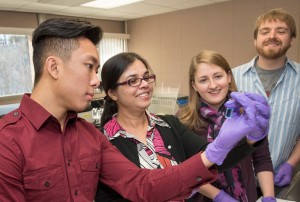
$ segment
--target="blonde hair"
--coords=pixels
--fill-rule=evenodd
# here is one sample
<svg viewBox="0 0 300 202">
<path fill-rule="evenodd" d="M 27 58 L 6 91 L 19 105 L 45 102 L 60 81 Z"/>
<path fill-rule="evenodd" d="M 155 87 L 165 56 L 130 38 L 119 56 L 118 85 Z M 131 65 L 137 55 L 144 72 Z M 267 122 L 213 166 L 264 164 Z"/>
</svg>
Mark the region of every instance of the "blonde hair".
<svg viewBox="0 0 300 202">
<path fill-rule="evenodd" d="M 216 52 L 207 50 L 202 51 L 192 58 L 189 70 L 189 101 L 187 105 L 181 109 L 179 113 L 178 112 L 178 117 L 182 123 L 183 123 L 189 128 L 193 130 L 201 128 L 206 126 L 206 125 L 199 111 L 199 105 L 201 101 L 200 97 L 197 91 L 194 90 L 192 83 L 193 83 L 197 65 L 201 63 L 207 63 L 214 64 L 222 68 L 227 74 L 231 75 L 231 81 L 229 85 L 229 92 L 237 91 L 237 89 L 231 69 L 227 61 L 223 56 Z"/>
<path fill-rule="evenodd" d="M 267 21 L 276 21 L 278 20 L 282 22 L 285 22 L 290 30 L 291 34 L 291 38 L 296 37 L 296 24 L 293 18 L 289 13 L 284 10 L 280 8 L 276 8 L 278 9 L 273 9 L 263 14 L 257 18 L 254 28 L 254 39 L 258 39 L 257 38 L 258 31 L 262 23 L 264 23 Z"/>
</svg>

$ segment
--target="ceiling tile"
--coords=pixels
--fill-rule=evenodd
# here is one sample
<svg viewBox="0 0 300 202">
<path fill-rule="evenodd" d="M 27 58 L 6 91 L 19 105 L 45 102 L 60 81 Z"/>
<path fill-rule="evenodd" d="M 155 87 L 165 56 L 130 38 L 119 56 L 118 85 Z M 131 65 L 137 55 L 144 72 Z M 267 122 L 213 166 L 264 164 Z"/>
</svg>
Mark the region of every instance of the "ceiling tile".
<svg viewBox="0 0 300 202">
<path fill-rule="evenodd" d="M 81 4 L 89 2 L 91 0 L 0 0 L 0 6 L 1 10 L 6 10 L 28 12 L 43 13 L 56 14 L 68 16 L 75 16 L 91 18 L 102 19 L 121 20 L 125 20 L 139 18 L 146 16 L 155 15 L 170 12 L 177 10 L 201 6 L 209 4 L 219 2 L 226 1 L 228 0 L 146 0 L 128 5 L 116 8 L 110 9 L 99 9 L 83 7 L 80 6 Z"/>
<path fill-rule="evenodd" d="M 17 0 L 12 1 L 4 0 L 0 0 L 0 6 L 1 10 L 4 8 L 8 8 L 8 9 L 10 8 L 12 10 L 16 8 L 19 8 L 27 4 L 29 4 L 33 1 Z"/>
<path fill-rule="evenodd" d="M 37 12 L 52 13 L 54 11 L 63 10 L 67 8 L 68 7 L 56 5 L 45 4 L 43 3 L 38 3 L 32 2 L 34 3 L 30 3 L 19 8 L 19 10 L 21 10 L 31 12 L 35 12 L 39 11 Z"/>
<path fill-rule="evenodd" d="M 84 3 L 90 2 L 92 0 L 37 0 L 37 2 L 42 3 L 48 4 L 51 5 L 56 5 L 71 6 L 79 6 Z"/>
</svg>

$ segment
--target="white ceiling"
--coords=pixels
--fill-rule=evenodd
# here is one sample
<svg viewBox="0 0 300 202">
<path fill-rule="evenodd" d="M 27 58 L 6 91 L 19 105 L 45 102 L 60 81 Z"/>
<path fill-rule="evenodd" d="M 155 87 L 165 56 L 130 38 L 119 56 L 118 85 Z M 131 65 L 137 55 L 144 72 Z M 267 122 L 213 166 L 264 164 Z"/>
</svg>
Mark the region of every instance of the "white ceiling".
<svg viewBox="0 0 300 202">
<path fill-rule="evenodd" d="M 0 10 L 11 11 L 18 11 L 27 12 L 42 13 L 59 15 L 72 16 L 92 18 L 101 19 L 106 19 L 124 21 L 122 20 L 134 19 L 168 12 L 211 4 L 230 0 L 146 0 L 132 4 L 111 9 L 105 9 L 82 7 L 80 5 L 88 2 L 93 0 L 0 0 Z"/>
</svg>

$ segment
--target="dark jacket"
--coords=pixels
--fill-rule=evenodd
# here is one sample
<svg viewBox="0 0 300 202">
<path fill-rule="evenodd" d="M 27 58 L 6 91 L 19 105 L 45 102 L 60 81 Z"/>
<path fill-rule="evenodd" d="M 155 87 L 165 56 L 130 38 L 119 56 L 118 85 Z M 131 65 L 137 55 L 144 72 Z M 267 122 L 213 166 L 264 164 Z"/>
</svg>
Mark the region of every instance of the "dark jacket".
<svg viewBox="0 0 300 202">
<path fill-rule="evenodd" d="M 156 126 L 163 140 L 165 147 L 171 154 L 178 163 L 180 163 L 199 152 L 204 151 L 208 143 L 205 139 L 196 134 L 181 123 L 175 116 L 171 115 L 167 115 L 163 116 L 158 116 L 163 120 L 168 123 L 171 128 L 165 127 Z M 242 159 L 254 151 L 256 147 L 249 146 L 246 142 L 246 140 L 242 140 L 231 152 L 230 151 L 222 166 L 218 166 L 218 170 L 222 170 L 231 168 L 232 166 L 236 164 Z M 117 147 L 121 152 L 122 154 L 139 167 L 140 165 L 138 153 L 137 149 L 136 144 L 129 140 L 130 139 L 123 138 L 119 136 L 110 142 Z M 99 182 L 98 189 L 96 195 L 95 202 L 112 201 L 129 201 L 124 199 L 120 195 L 110 188 L 103 184 Z M 255 146 L 260 144 L 258 142 Z"/>
</svg>

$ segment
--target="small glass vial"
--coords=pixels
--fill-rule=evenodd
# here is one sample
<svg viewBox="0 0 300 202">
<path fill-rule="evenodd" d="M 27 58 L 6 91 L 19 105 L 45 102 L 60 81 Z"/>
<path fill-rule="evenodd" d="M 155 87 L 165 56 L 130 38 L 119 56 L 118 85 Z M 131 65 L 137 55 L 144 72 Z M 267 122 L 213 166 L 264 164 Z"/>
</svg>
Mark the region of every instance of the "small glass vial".
<svg viewBox="0 0 300 202">
<path fill-rule="evenodd" d="M 232 118 L 234 108 L 226 108 L 225 114 L 225 118 Z"/>
</svg>

